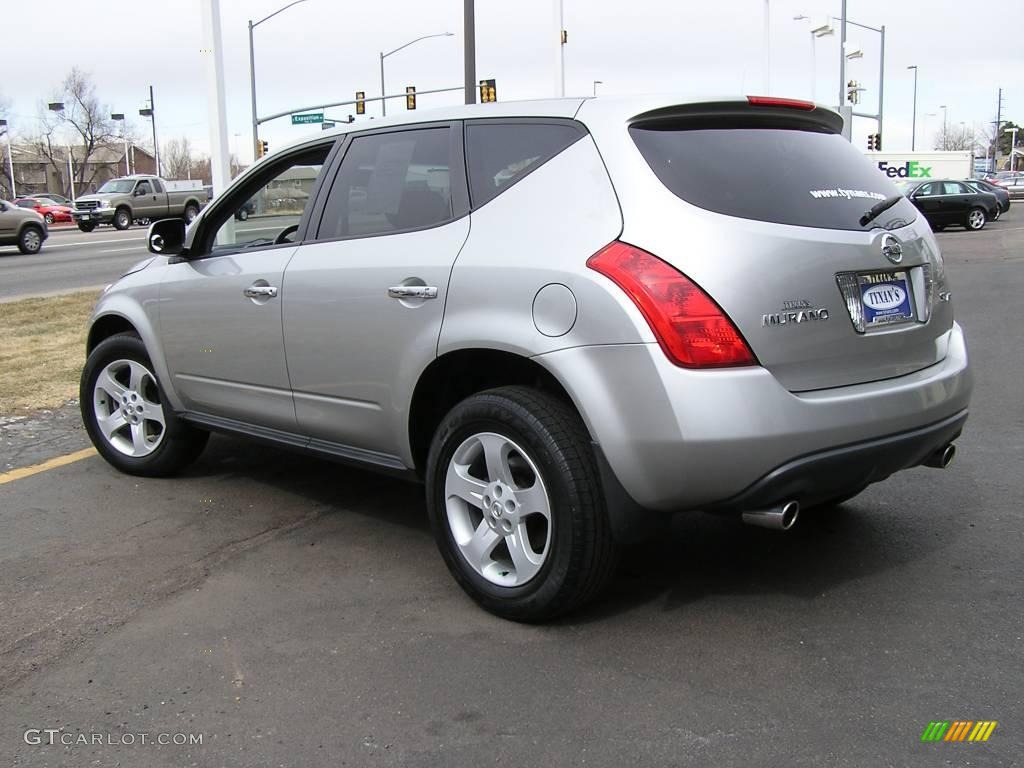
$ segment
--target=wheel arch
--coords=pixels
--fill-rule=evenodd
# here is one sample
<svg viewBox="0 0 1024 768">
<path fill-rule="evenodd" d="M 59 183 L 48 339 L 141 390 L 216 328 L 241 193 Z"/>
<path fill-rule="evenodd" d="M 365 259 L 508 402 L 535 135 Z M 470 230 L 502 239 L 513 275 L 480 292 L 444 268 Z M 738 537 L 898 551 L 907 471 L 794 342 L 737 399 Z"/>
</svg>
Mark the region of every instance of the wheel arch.
<svg viewBox="0 0 1024 768">
<path fill-rule="evenodd" d="M 553 373 L 534 359 L 512 352 L 489 348 L 472 347 L 450 351 L 434 359 L 424 370 L 418 380 L 410 402 L 408 424 L 408 438 L 414 469 L 422 476 L 433 435 L 444 416 L 460 401 L 478 392 L 502 386 L 515 385 L 532 386 L 563 400 L 578 411 L 577 407 L 565 387 Z"/>
</svg>

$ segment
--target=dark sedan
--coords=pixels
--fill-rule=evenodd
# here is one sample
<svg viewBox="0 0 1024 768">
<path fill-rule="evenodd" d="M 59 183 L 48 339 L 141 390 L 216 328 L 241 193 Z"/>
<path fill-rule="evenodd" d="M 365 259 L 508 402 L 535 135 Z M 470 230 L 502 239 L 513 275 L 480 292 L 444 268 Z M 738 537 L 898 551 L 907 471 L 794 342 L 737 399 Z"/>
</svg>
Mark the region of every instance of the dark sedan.
<svg viewBox="0 0 1024 768">
<path fill-rule="evenodd" d="M 964 182 L 955 180 L 931 180 L 924 182 L 899 182 L 899 188 L 921 212 L 929 222 L 934 230 L 939 231 L 950 225 L 959 225 L 973 231 L 981 230 L 989 220 L 993 220 L 997 217 L 1000 206 L 999 201 L 994 194 L 978 191 Z"/>
<path fill-rule="evenodd" d="M 999 201 L 999 209 L 995 218 L 998 218 L 1000 214 L 1008 212 L 1011 204 L 1009 191 L 1005 188 L 982 179 L 966 179 L 965 183 L 980 192 L 987 192 L 995 195 Z"/>
</svg>

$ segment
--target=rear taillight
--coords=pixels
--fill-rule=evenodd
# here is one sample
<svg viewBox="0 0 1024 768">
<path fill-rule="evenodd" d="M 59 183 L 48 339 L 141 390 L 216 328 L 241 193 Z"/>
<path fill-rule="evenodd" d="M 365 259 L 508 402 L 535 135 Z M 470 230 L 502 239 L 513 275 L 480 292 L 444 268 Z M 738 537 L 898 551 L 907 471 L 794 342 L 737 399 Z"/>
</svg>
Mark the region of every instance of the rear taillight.
<svg viewBox="0 0 1024 768">
<path fill-rule="evenodd" d="M 668 264 L 648 252 L 616 240 L 591 257 L 586 265 L 609 278 L 625 291 L 644 316 L 669 359 L 677 365 L 690 368 L 704 368 L 757 365 L 757 361 L 743 337 L 718 305 L 692 281 Z"/>
</svg>

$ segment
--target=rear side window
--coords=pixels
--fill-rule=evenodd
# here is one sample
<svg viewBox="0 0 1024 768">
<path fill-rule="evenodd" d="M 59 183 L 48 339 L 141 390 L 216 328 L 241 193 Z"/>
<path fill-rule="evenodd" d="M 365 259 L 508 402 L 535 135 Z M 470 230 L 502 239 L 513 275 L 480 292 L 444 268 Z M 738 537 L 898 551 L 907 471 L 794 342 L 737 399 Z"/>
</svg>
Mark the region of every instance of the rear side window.
<svg viewBox="0 0 1024 768">
<path fill-rule="evenodd" d="M 863 228 L 859 223 L 860 216 L 878 202 L 899 193 L 893 184 L 841 135 L 806 129 L 765 127 L 688 128 L 678 123 L 658 123 L 633 125 L 629 130 L 637 147 L 660 181 L 675 195 L 700 208 L 735 217 L 807 227 L 853 230 L 881 227 L 891 229 L 902 227 L 916 218 L 916 209 L 904 199 Z"/>
<path fill-rule="evenodd" d="M 554 123 L 523 120 L 506 122 L 472 121 L 465 123 L 466 151 L 471 197 L 474 209 L 480 207 L 584 136 L 586 132 L 575 123 Z"/>
</svg>

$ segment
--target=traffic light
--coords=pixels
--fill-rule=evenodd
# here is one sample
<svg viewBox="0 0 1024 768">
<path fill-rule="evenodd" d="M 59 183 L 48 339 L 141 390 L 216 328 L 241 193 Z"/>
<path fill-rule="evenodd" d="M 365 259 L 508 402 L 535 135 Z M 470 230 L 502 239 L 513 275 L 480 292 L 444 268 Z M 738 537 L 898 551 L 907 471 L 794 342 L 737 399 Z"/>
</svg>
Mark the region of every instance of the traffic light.
<svg viewBox="0 0 1024 768">
<path fill-rule="evenodd" d="M 867 138 L 867 147 L 869 151 L 875 151 L 875 134 L 869 134 Z"/>
<path fill-rule="evenodd" d="M 262 158 L 268 153 L 269 149 L 269 143 L 265 140 L 258 140 L 256 147 L 256 154 L 257 158 Z"/>
<path fill-rule="evenodd" d="M 480 97 L 481 103 L 497 102 L 496 93 L 496 81 L 493 79 L 487 79 L 479 81 Z"/>
<path fill-rule="evenodd" d="M 858 81 L 854 80 L 850 80 L 847 84 L 847 99 L 849 103 L 855 105 L 859 104 L 860 99 L 859 94 L 863 90 L 859 85 Z"/>
<path fill-rule="evenodd" d="M 365 91 L 357 91 L 355 95 L 356 99 L 356 114 L 361 115 L 365 114 Z"/>
<path fill-rule="evenodd" d="M 416 90 L 414 86 L 407 86 L 405 91 L 406 93 L 406 104 L 407 110 L 416 110 Z"/>
<path fill-rule="evenodd" d="M 881 151 L 882 148 L 881 143 L 881 133 L 875 133 L 873 134 L 869 134 L 868 139 L 868 151 Z"/>
</svg>

